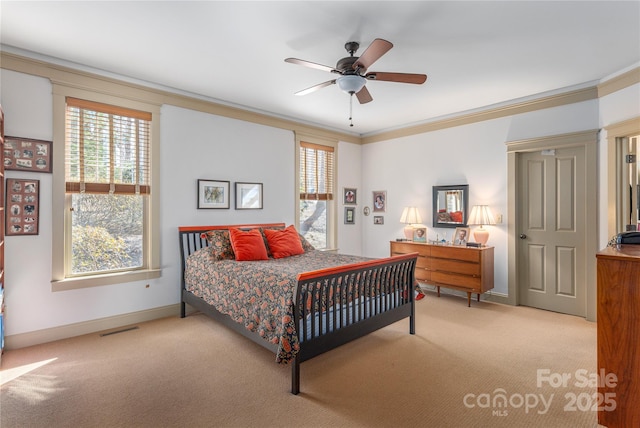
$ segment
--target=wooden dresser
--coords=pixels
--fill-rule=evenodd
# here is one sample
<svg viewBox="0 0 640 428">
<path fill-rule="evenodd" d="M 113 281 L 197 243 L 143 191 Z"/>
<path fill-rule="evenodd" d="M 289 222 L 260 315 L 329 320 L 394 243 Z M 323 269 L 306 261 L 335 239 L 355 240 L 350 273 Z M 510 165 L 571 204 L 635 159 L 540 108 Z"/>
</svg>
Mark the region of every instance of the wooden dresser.
<svg viewBox="0 0 640 428">
<path fill-rule="evenodd" d="M 597 254 L 597 363 L 600 380 L 598 387 L 598 400 L 603 399 L 598 409 L 598 423 L 608 427 L 640 427 L 640 245 L 621 245 L 614 247 L 608 247 Z M 616 377 L 618 381 L 612 381 L 612 374 Z"/>
<path fill-rule="evenodd" d="M 480 301 L 480 295 L 494 287 L 494 247 L 483 247 L 479 248 L 462 246 L 440 245 L 402 241 L 390 241 L 390 255 L 418 252 L 415 276 L 417 281 L 435 285 L 439 296 L 441 287 L 459 290 L 467 293 L 468 306 L 471 306 L 471 293 L 477 293 L 477 300 Z"/>
</svg>

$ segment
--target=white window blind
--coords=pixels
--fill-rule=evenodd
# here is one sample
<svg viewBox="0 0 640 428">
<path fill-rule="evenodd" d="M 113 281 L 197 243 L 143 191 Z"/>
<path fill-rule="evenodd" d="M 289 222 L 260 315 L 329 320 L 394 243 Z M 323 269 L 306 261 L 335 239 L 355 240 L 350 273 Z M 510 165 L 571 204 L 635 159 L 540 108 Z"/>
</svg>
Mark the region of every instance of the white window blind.
<svg viewBox="0 0 640 428">
<path fill-rule="evenodd" d="M 300 142 L 300 200 L 333 200 L 334 160 L 334 148 L 332 147 L 309 143 Z"/>
<path fill-rule="evenodd" d="M 65 177 L 66 193 L 150 194 L 150 131 L 151 113 L 144 112 L 68 97 L 66 101 L 66 142 Z"/>
</svg>

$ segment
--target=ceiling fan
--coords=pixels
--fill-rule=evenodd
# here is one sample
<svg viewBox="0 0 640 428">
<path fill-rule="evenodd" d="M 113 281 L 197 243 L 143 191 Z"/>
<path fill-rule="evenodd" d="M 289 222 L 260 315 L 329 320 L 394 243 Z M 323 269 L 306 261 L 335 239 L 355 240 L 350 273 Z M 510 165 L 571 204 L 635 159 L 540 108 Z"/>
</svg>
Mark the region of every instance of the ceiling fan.
<svg viewBox="0 0 640 428">
<path fill-rule="evenodd" d="M 360 45 L 356 41 L 346 42 L 345 47 L 350 56 L 338 60 L 335 68 L 296 58 L 288 58 L 284 61 L 337 74 L 341 76 L 294 93 L 298 95 L 305 95 L 336 83 L 341 90 L 351 95 L 355 95 L 360 103 L 364 104 L 374 100 L 365 85 L 367 80 L 373 80 L 417 84 L 423 84 L 428 77 L 424 74 L 418 74 L 387 72 L 365 72 L 369 67 L 393 47 L 392 43 L 386 40 L 378 38 L 371 43 L 360 57 L 354 56 Z"/>
</svg>

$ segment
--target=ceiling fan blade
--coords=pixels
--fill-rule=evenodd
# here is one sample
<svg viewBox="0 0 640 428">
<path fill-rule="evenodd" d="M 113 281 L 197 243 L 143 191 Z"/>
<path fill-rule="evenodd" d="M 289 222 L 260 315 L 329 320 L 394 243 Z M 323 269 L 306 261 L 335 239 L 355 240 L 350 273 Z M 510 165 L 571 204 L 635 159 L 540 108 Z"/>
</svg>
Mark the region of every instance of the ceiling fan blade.
<svg viewBox="0 0 640 428">
<path fill-rule="evenodd" d="M 290 63 L 304 66 L 324 71 L 332 72 L 336 72 L 338 71 L 331 67 L 324 65 L 315 63 L 308 61 L 295 58 L 286 58 L 285 61 L 286 62 Z"/>
<path fill-rule="evenodd" d="M 394 46 L 392 43 L 383 39 L 376 38 L 353 65 L 353 69 L 358 69 L 364 70 L 368 69 L 371 65 L 381 57 Z"/>
<path fill-rule="evenodd" d="M 302 96 L 318 90 L 336 83 L 336 82 L 335 78 L 334 80 L 327 81 L 310 87 L 294 93 L 296 94 L 294 95 Z"/>
<path fill-rule="evenodd" d="M 372 101 L 373 99 L 368 90 L 364 85 L 360 91 L 356 93 L 356 97 L 357 97 L 360 104 L 364 104 Z"/>
<path fill-rule="evenodd" d="M 427 80 L 427 76 L 423 74 L 400 73 L 390 72 L 369 72 L 364 77 L 369 80 L 374 80 L 395 82 L 417 84 L 422 84 Z"/>
</svg>

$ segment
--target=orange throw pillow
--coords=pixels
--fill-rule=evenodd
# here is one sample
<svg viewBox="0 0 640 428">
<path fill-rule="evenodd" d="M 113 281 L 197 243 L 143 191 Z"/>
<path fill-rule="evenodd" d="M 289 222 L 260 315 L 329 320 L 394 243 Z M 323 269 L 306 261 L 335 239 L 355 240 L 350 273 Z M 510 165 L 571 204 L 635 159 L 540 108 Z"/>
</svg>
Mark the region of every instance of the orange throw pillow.
<svg viewBox="0 0 640 428">
<path fill-rule="evenodd" d="M 264 229 L 263 231 L 267 240 L 269 248 L 273 257 L 276 258 L 282 258 L 296 255 L 303 254 L 304 250 L 297 231 L 292 224 L 283 230 Z"/>
<path fill-rule="evenodd" d="M 236 228 L 237 229 L 229 229 L 229 235 L 232 247 L 237 261 L 243 261 L 266 260 L 268 259 L 266 248 L 261 234 L 259 229 L 252 229 L 248 231 L 244 231 Z"/>
</svg>

